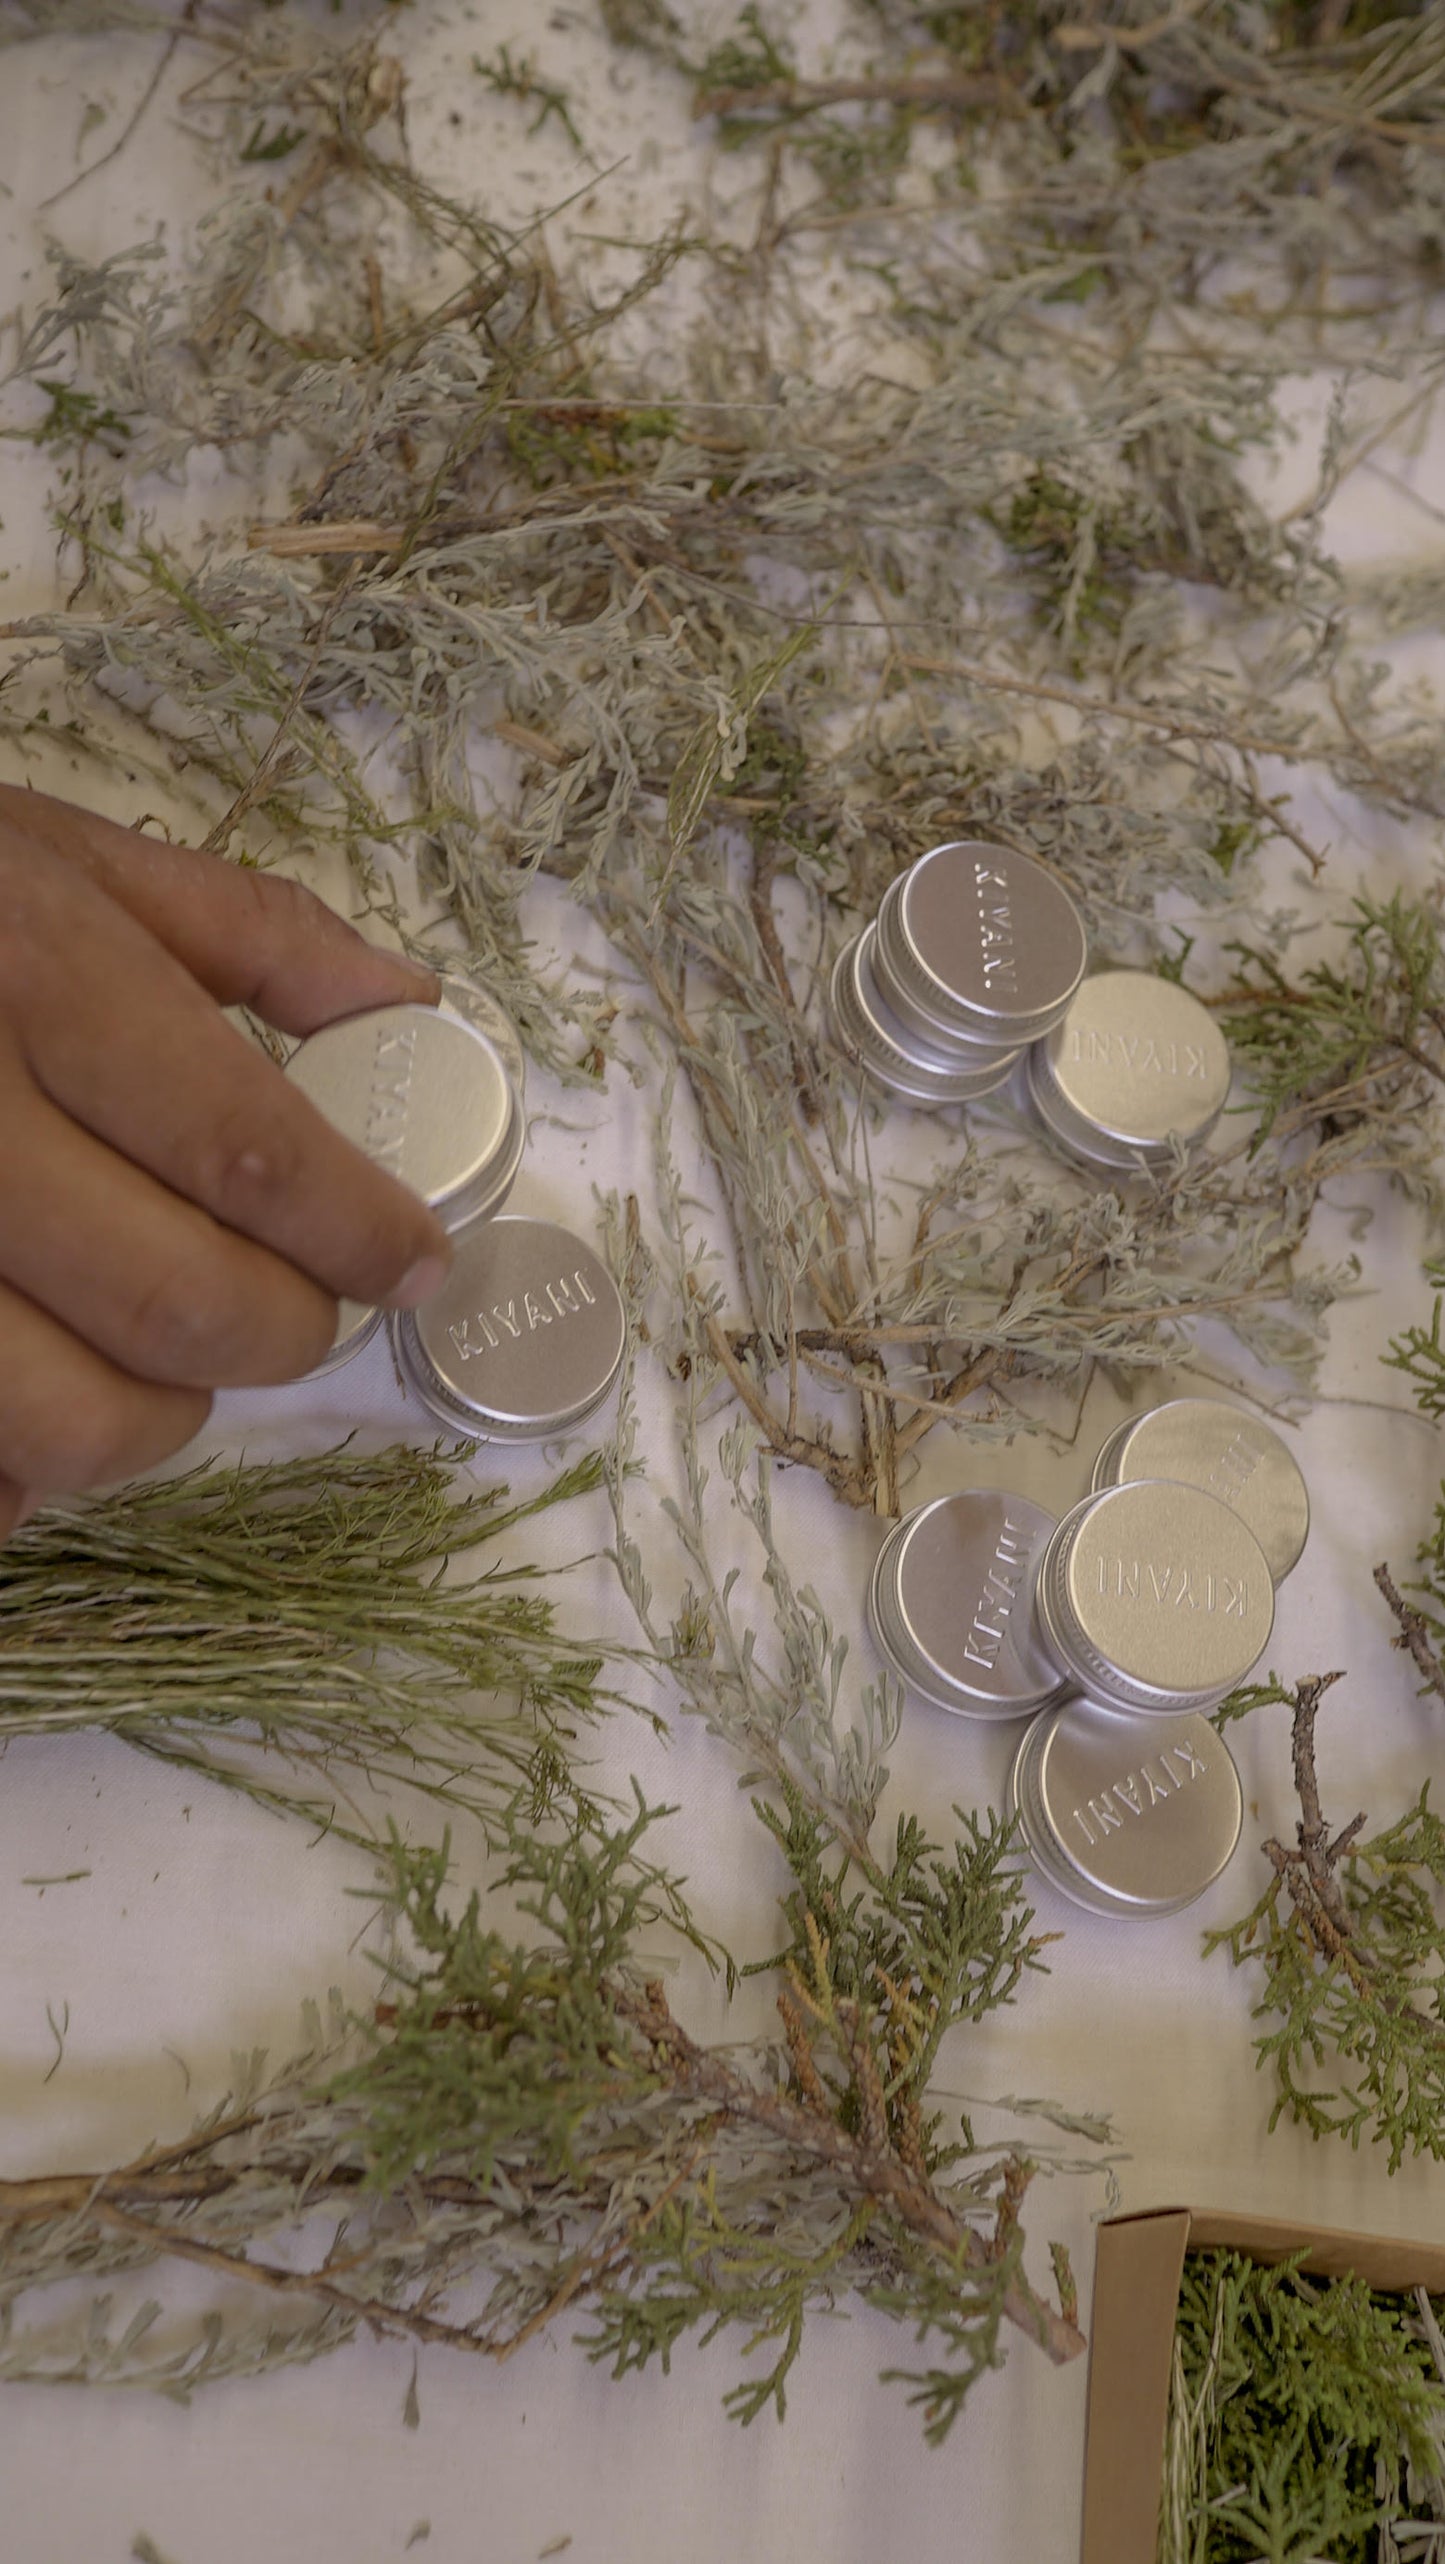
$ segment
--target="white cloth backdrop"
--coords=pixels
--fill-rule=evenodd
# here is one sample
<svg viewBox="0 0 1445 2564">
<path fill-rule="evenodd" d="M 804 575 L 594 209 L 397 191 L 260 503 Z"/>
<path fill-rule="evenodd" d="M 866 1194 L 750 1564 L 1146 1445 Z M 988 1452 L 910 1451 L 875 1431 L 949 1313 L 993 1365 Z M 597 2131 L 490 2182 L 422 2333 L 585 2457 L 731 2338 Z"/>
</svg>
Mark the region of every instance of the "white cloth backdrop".
<svg viewBox="0 0 1445 2564">
<path fill-rule="evenodd" d="M 434 2351 L 421 2355 L 419 2427 L 403 2427 L 411 2349 L 366 2341 L 313 2367 L 203 2393 L 189 2410 L 148 2397 L 13 2387 L 0 2394 L 0 2556 L 5 2564 L 123 2564 L 142 2530 L 174 2564 L 389 2564 L 427 2522 L 426 2564 L 520 2564 L 562 2550 L 577 2564 L 788 2564 L 809 2555 L 933 2564 L 1068 2564 L 1076 2549 L 1086 2379 L 1015 2344 L 941 2453 L 928 2453 L 899 2390 L 876 2379 L 912 2349 L 880 2316 L 816 2321 L 789 2387 L 787 2420 L 739 2431 L 720 2410 L 737 2345 L 680 2349 L 671 2373 L 611 2382 L 559 2334 L 499 2368 Z M 361 2003 L 375 1980 L 359 1946 L 365 1863 L 99 1738 L 15 1744 L 0 1763 L 0 2173 L 101 2165 L 182 2130 L 222 2089 L 235 2050 L 289 2051 L 303 1999 L 335 1984 Z M 1271 2087 L 1255 2072 L 1248 2015 L 1254 1981 L 1200 1955 L 1200 1929 L 1242 1912 L 1262 1883 L 1259 1839 L 1291 1820 L 1287 1734 L 1257 1721 L 1237 1737 L 1247 1803 L 1237 1863 L 1200 1907 L 1154 1927 L 1110 1925 L 1039 1894 L 1040 1921 L 1065 1931 L 1045 1976 L 945 2062 L 944 2084 L 968 2096 L 1041 2095 L 1114 2116 L 1125 2204 L 1194 2201 L 1440 2237 L 1445 2179 L 1416 2165 L 1388 2180 L 1378 2153 L 1266 2130 Z M 1377 1360 L 1390 1327 L 1426 1310 L 1414 1220 L 1383 1200 L 1363 1246 L 1364 1291 L 1334 1315 L 1323 1401 L 1295 1437 L 1315 1505 L 1308 1553 L 1282 1594 L 1270 1660 L 1287 1676 L 1344 1665 L 1351 1677 L 1321 1717 L 1328 1810 L 1397 1812 L 1440 1760 L 1440 1707 L 1417 1701 L 1369 1582 L 1377 1558 L 1405 1571 L 1441 1475 L 1442 1448 Z M 184 51 L 128 150 L 47 212 L 40 202 L 98 153 L 140 97 L 160 44 L 153 35 L 51 40 L 0 56 L 0 309 L 36 306 L 47 237 L 93 256 L 161 227 L 172 243 L 217 190 L 217 170 L 171 122 Z M 561 195 L 572 162 L 466 70 L 473 52 L 526 43 L 585 97 L 598 162 L 632 154 L 588 217 L 610 231 L 702 184 L 703 155 L 670 88 L 600 52 L 587 26 L 560 13 L 543 28 L 513 0 L 506 9 L 398 13 L 415 148 L 509 216 Z M 602 1767 L 680 1805 L 666 1839 L 708 1925 L 744 1957 L 771 1945 L 777 1868 L 720 1744 L 685 1725 L 664 1745 L 639 1721 L 612 1728 Z M 581 1103 L 532 1076 L 533 1135 L 514 1205 L 594 1229 L 592 1189 L 650 1183 L 648 1108 L 622 1078 Z M 324 1386 L 220 1401 L 209 1447 L 256 1455 L 315 1449 L 353 1426 L 376 1438 L 420 1431 L 379 1344 Z M 883 1824 L 904 1804 L 946 1832 L 951 1805 L 997 1802 L 1015 1734 L 912 1708 L 905 1721 Z M 779 1527 L 872 1673 L 860 1599 L 881 1532 L 797 1476 L 777 1485 Z M 1099 1387 L 1067 1457 L 1036 1441 L 982 1455 L 935 1434 L 913 1497 L 972 1481 L 1014 1484 L 1058 1506 L 1084 1491 L 1093 1450 L 1121 1407 Z M 35 451 L 0 444 L 0 611 L 16 615 L 63 592 Z M 1333 848 L 1339 892 L 1409 878 L 1419 847 L 1331 795 L 1301 815 Z M 1037 2264 L 1050 2233 L 1068 2240 L 1087 2295 L 1099 2185 L 1061 2179 L 1030 2202 Z M 1352 553 L 1417 548 L 1423 520 L 1377 488 L 1338 528 Z M 569 1626 L 631 1633 L 601 1558 L 575 1567 L 559 1598 Z M 536 1525 L 536 1554 L 558 1560 L 607 1541 L 601 1502 Z M 197 454 L 187 495 L 195 519 L 233 501 L 219 457 Z M 543 889 L 533 923 L 564 954 L 585 946 L 574 917 Z M 708 2035 L 725 2027 L 719 1994 L 685 1972 L 676 1997 Z M 671 1448 L 664 1388 L 646 1383 L 644 1450 Z M 58 761 L 35 774 L 55 789 L 100 796 L 92 771 Z M 939 1136 L 905 1115 L 889 1124 L 901 1165 Z M 1321 1256 L 1349 1251 L 1349 1204 L 1320 1224 Z M 500 1470 L 519 1488 L 541 1483 L 543 1456 L 522 1452 Z M 1307 438 L 1277 493 L 1308 487 L 1314 457 Z M 104 806 L 134 816 L 138 797 L 116 778 Z M 39 1889 L 24 1880 L 84 1869 L 83 1880 Z M 754 1991 L 740 2026 L 761 2026 L 766 2002 Z M 62 2062 L 47 2018 L 69 2011 Z M 200 2301 L 199 2274 L 180 2273 L 180 2297 Z M 648 1516 L 661 1578 L 667 1546 Z"/>
</svg>

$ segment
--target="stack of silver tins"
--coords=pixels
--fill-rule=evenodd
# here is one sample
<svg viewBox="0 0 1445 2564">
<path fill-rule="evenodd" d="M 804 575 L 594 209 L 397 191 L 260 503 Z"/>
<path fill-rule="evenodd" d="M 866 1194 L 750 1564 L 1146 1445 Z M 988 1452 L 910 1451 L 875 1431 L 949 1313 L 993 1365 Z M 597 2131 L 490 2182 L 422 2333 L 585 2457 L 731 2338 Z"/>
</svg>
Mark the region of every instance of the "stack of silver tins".
<svg viewBox="0 0 1445 2564">
<path fill-rule="evenodd" d="M 1214 1125 L 1227 1097 L 1232 1066 L 1224 1037 L 1206 1008 L 1181 985 L 1153 974 L 1123 970 L 1099 973 L 1084 982 L 1060 1023 L 1029 1052 L 1027 1072 L 1032 1100 L 1042 1122 L 1063 1148 L 1090 1168 L 1127 1173 L 1168 1164 L 1175 1142 L 1200 1142 Z"/>
<path fill-rule="evenodd" d="M 396 1313 L 392 1321 L 392 1344 L 403 1380 L 437 1420 L 470 1438 L 518 1442 L 549 1439 L 583 1422 L 602 1404 L 615 1383 L 624 1351 L 625 1321 L 620 1294 L 605 1266 L 590 1246 L 560 1226 L 537 1219 L 507 1216 L 474 1228 L 459 1240 L 446 1282 L 419 1310 Z"/>
<path fill-rule="evenodd" d="M 368 1011 L 324 1027 L 302 1042 L 288 1061 L 285 1074 L 332 1124 L 377 1163 L 419 1194 L 453 1232 L 495 1213 L 511 1189 L 523 1151 L 526 1126 L 517 1087 L 494 1040 L 460 1017 L 417 1003 Z M 377 1313 L 348 1302 L 342 1306 L 333 1346 L 319 1370 L 331 1370 L 360 1348 L 378 1323 Z"/>
<path fill-rule="evenodd" d="M 1092 1479 L 1095 1491 L 1135 1479 L 1164 1479 L 1196 1486 L 1223 1501 L 1244 1521 L 1258 1542 L 1276 1587 L 1291 1571 L 1303 1551 L 1309 1528 L 1309 1498 L 1300 1469 L 1278 1434 L 1263 1421 L 1217 1400 L 1188 1398 L 1171 1401 L 1144 1415 L 1128 1418 L 1107 1438 L 1098 1455 Z"/>
<path fill-rule="evenodd" d="M 995 1491 L 975 1490 L 944 1496 L 915 1510 L 894 1527 L 878 1556 L 869 1593 L 869 1620 L 881 1651 L 905 1684 L 942 1709 L 993 1720 L 1028 1715 L 1058 1699 L 1069 1688 L 1043 1650 L 1033 1622 L 1033 1591 L 1038 1565 L 1056 1525 L 1054 1517 L 1027 1499 Z"/>
<path fill-rule="evenodd" d="M 1120 1710 L 1168 1715 L 1210 1709 L 1247 1676 L 1267 1646 L 1273 1624 L 1274 1588 L 1267 1561 L 1252 1531 L 1220 1497 L 1193 1486 L 1150 1479 L 1112 1487 L 1084 1499 L 1062 1518 L 1041 1561 L 1036 1592 L 1043 1643 L 1058 1665 L 1092 1701 Z"/>
<path fill-rule="evenodd" d="M 959 1046 L 951 1050 L 908 1029 L 888 1006 L 879 989 L 875 968 L 877 926 L 875 921 L 843 949 L 835 965 L 829 990 L 833 1020 L 841 1045 L 879 1083 L 908 1101 L 927 1105 L 966 1101 L 991 1093 L 1005 1081 L 1020 1054 L 1018 1046 L 1003 1051 L 972 1043 L 966 1055 Z"/>
<path fill-rule="evenodd" d="M 1083 924 L 1071 898 L 1052 874 L 1033 858 L 981 841 L 962 841 L 933 848 L 891 884 L 879 909 L 876 972 L 882 996 L 912 1035 L 946 1046 L 981 1044 L 997 1050 L 1015 1048 L 1046 1035 L 1065 1012 L 1080 985 L 1087 955 Z"/>
<path fill-rule="evenodd" d="M 1242 1823 L 1242 1791 L 1233 1756 L 1205 1717 L 1194 1713 L 1142 1722 L 1088 1701 L 1077 1701 L 1037 1718 L 1020 1743 L 1010 1778 L 1008 1801 L 1037 1872 L 1076 1905 L 1104 1915 L 1167 1916 L 1195 1901 L 1223 1871 L 1236 1846 Z"/>
<path fill-rule="evenodd" d="M 831 982 L 832 1017 L 842 1045 L 879 1083 L 916 1104 L 948 1104 L 986 1095 L 1005 1081 L 1021 1049 L 1056 1024 L 1078 987 L 1086 959 L 1084 928 L 1071 899 L 1048 871 L 1031 858 L 977 840 L 932 848 L 890 886 L 875 920 L 840 954 Z"/>
</svg>

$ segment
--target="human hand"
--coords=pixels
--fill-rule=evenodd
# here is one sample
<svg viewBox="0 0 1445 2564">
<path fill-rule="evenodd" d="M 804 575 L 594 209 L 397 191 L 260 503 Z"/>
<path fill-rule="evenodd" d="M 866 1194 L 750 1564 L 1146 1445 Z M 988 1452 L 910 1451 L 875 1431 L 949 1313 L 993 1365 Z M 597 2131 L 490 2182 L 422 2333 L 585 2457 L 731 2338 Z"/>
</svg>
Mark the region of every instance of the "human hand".
<svg viewBox="0 0 1445 2564">
<path fill-rule="evenodd" d="M 416 1306 L 441 1281 L 450 1252 L 444 1231 L 424 1203 L 349 1145 L 219 1009 L 240 1004 L 296 1035 L 366 1007 L 436 998 L 433 977 L 372 946 L 296 884 L 145 837 L 42 794 L 0 784 L 0 1540 L 45 1496 L 115 1480 L 151 1466 L 187 1442 L 204 1423 L 215 1388 L 279 1381 L 309 1371 L 332 1342 L 339 1296 L 394 1307 Z"/>
</svg>

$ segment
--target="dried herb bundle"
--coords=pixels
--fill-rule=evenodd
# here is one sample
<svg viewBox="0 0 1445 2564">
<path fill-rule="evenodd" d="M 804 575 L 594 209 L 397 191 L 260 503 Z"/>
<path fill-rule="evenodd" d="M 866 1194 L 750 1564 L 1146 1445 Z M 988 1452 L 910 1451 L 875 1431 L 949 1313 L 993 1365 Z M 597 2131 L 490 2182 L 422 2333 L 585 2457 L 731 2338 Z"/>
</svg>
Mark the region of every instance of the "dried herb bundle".
<svg viewBox="0 0 1445 2564">
<path fill-rule="evenodd" d="M 1232 2252 L 1196 2252 L 1185 2258 L 1174 2344 L 1158 2564 L 1296 2564 L 1328 2554 L 1334 2564 L 1428 2564 L 1445 2540 L 1445 2345 L 1437 2308 L 1422 2288 L 1408 2298 L 1371 2290 L 1357 2278 L 1317 2281 L 1290 2264 L 1268 2269 Z"/>
<path fill-rule="evenodd" d="M 137 1748 L 344 1831 L 364 1822 L 350 1793 L 360 1787 L 407 1786 L 485 1816 L 510 1803 L 524 1776 L 541 1810 L 568 1779 L 567 1740 L 600 1709 L 598 1652 L 559 1631 L 536 1569 L 496 1557 L 480 1576 L 444 1582 L 447 1563 L 499 1542 L 531 1516 L 601 1485 L 596 1456 L 572 1464 L 538 1497 L 513 1506 L 498 1486 L 458 1496 L 449 1456 L 400 1445 L 370 1457 L 342 1450 L 299 1461 L 236 1468 L 208 1465 L 93 1502 L 49 1509 L 0 1549 L 0 1738 L 102 1727 Z"/>
</svg>

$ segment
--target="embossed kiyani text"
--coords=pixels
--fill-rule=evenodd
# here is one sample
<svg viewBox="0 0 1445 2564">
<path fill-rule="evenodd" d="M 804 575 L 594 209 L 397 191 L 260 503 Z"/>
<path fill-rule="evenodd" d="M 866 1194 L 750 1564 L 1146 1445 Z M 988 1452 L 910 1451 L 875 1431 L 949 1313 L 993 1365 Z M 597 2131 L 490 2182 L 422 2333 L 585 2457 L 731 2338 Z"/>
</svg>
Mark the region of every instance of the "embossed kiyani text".
<svg viewBox="0 0 1445 2564">
<path fill-rule="evenodd" d="M 579 1270 L 565 1276 L 474 1312 L 448 1327 L 448 1336 L 460 1360 L 469 1360 L 530 1335 L 596 1305 L 596 1296 Z"/>
</svg>

